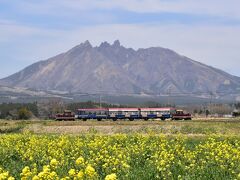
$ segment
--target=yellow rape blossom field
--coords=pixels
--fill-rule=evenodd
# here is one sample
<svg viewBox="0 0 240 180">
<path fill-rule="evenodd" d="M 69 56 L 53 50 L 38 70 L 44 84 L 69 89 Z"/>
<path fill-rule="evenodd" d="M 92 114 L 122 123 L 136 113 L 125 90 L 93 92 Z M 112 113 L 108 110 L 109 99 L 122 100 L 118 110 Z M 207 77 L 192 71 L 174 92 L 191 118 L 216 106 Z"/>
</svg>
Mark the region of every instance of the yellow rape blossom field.
<svg viewBox="0 0 240 180">
<path fill-rule="evenodd" d="M 205 137 L 195 138 L 182 135 L 172 136 L 151 133 L 147 134 L 119 134 L 105 135 L 95 134 L 73 135 L 59 135 L 23 133 L 21 134 L 5 134 L 0 136 L 0 180 L 11 180 L 15 179 L 30 180 L 54 180 L 61 179 L 66 180 L 70 179 L 77 180 L 94 180 L 103 179 L 107 180 L 126 179 L 130 179 L 134 180 L 139 179 L 221 179 L 240 179 L 240 139 L 236 136 L 223 136 L 209 135 Z"/>
</svg>

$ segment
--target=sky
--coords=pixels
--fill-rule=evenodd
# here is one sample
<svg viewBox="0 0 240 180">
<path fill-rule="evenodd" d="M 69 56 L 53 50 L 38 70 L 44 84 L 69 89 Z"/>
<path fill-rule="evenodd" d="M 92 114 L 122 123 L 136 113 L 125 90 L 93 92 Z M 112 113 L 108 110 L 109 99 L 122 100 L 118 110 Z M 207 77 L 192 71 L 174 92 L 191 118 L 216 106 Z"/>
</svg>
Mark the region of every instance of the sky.
<svg viewBox="0 0 240 180">
<path fill-rule="evenodd" d="M 46 59 L 68 50 L 84 41 L 89 40 L 93 46 L 97 46 L 104 41 L 112 42 L 117 39 L 126 47 L 131 47 L 135 49 L 151 47 L 163 47 L 171 49 L 182 55 L 186 56 L 195 60 L 223 70 L 233 75 L 240 76 L 240 9 L 240 0 L 133 0 L 43 0 L 39 1 L 33 0 L 0 0 L 0 79 L 14 73 L 35 62 Z"/>
</svg>

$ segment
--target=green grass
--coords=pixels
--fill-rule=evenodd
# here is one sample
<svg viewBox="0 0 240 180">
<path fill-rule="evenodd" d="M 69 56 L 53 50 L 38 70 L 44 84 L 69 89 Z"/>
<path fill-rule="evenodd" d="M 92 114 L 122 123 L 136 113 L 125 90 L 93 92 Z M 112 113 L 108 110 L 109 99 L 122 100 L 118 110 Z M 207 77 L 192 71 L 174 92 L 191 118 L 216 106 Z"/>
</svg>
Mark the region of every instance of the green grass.
<svg viewBox="0 0 240 180">
<path fill-rule="evenodd" d="M 0 122 L 0 134 L 16 133 L 21 133 L 24 128 L 25 126 L 26 128 L 26 124 L 23 122 L 21 121 L 17 123 L 15 122 Z"/>
</svg>

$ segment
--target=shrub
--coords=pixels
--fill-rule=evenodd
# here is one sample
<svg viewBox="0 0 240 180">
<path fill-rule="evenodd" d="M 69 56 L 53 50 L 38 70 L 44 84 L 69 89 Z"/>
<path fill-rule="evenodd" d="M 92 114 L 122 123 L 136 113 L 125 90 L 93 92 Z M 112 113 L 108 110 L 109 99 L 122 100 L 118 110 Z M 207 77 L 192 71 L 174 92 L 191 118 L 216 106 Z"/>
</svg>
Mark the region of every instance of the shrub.
<svg viewBox="0 0 240 180">
<path fill-rule="evenodd" d="M 27 120 L 31 118 L 32 114 L 27 108 L 23 107 L 24 108 L 19 109 L 18 114 L 18 119 L 23 120 Z"/>
</svg>

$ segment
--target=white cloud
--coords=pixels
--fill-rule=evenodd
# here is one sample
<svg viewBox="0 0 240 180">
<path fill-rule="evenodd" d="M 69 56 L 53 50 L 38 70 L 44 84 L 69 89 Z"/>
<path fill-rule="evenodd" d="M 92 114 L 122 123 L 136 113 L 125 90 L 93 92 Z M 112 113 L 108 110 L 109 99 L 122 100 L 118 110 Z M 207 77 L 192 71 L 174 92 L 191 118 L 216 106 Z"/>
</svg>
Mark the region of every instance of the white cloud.
<svg viewBox="0 0 240 180">
<path fill-rule="evenodd" d="M 99 9 L 104 10 L 121 9 L 130 11 L 143 13 L 150 12 L 154 13 L 157 12 L 165 12 L 182 13 L 202 15 L 211 15 L 230 18 L 235 19 L 240 19 L 240 10 L 239 12 L 240 0 L 129 0 L 67 0 L 46 0 L 36 1 L 32 0 L 28 1 L 19 1 L 15 0 L 14 5 L 19 11 L 26 12 L 34 14 L 49 14 L 59 16 L 67 15 L 83 10 L 90 10 Z M 6 1 L 7 0 L 1 0 Z"/>
<path fill-rule="evenodd" d="M 47 34 L 48 32 L 48 30 L 40 29 L 34 27 L 22 25 L 17 23 L 16 22 L 2 19 L 0 19 L 0 43 L 8 42 L 14 40 L 15 40 L 18 38 L 22 38 L 26 37 L 28 38 L 35 35 L 39 35 L 41 33 Z"/>
<path fill-rule="evenodd" d="M 132 1 L 124 0 L 115 0 L 111 1 L 105 0 L 106 1 L 101 1 L 103 7 L 107 7 L 111 8 L 116 7 L 121 7 L 121 8 L 133 11 L 142 12 L 157 12 L 161 11 L 168 12 L 192 13 L 195 14 L 195 13 L 200 14 L 210 14 L 224 16 L 240 16 L 239 8 L 240 4 L 239 0 L 199 0 L 201 1 L 195 0 L 130 0 Z"/>
</svg>

